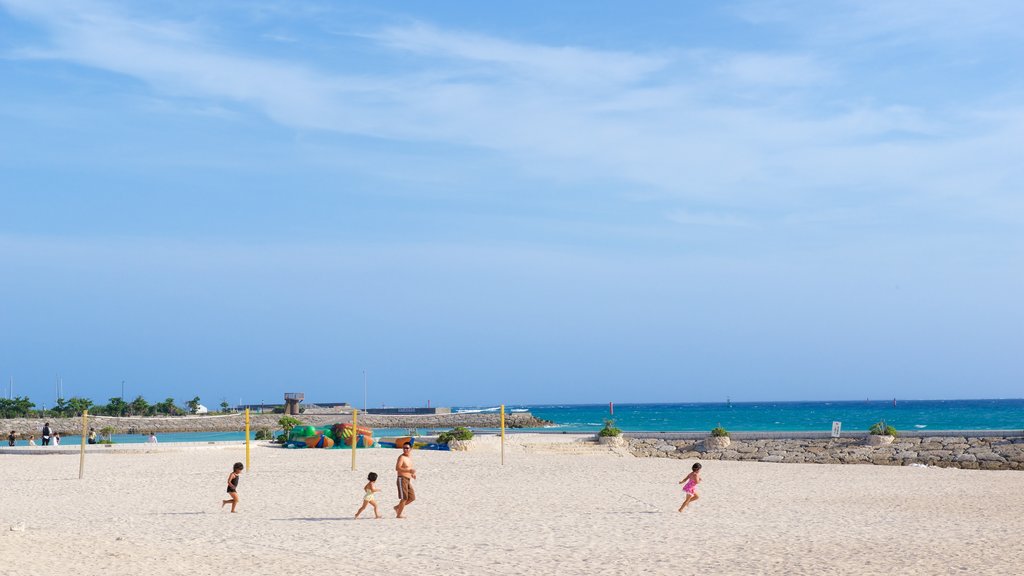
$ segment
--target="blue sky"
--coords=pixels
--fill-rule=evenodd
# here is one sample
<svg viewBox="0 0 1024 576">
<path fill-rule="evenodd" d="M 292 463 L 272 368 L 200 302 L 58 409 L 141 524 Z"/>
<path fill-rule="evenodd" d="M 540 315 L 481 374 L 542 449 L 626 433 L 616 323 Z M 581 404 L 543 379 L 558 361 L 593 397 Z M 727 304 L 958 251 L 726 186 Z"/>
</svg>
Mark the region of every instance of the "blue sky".
<svg viewBox="0 0 1024 576">
<path fill-rule="evenodd" d="M 66 395 L 127 396 L 201 398 L 208 404 L 278 400 L 284 391 L 304 391 L 310 400 L 362 402 L 362 370 L 369 373 L 369 405 L 484 405 L 525 403 L 900 398 L 1020 397 L 1024 363 L 1022 144 L 1024 140 L 1024 6 L 1018 2 L 682 2 L 628 3 L 186 2 L 144 3 L 0 0 L 0 380 L 41 403 L 51 401 L 58 374 Z"/>
</svg>

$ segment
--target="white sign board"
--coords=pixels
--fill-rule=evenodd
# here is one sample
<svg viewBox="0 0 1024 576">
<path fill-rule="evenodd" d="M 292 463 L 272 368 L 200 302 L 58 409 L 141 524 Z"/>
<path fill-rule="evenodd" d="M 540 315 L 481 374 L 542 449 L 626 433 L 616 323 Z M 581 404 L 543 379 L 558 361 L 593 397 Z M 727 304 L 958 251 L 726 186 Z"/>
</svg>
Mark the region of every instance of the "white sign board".
<svg viewBox="0 0 1024 576">
<path fill-rule="evenodd" d="M 832 426 L 831 438 L 839 438 L 841 430 L 841 421 L 833 421 Z"/>
</svg>

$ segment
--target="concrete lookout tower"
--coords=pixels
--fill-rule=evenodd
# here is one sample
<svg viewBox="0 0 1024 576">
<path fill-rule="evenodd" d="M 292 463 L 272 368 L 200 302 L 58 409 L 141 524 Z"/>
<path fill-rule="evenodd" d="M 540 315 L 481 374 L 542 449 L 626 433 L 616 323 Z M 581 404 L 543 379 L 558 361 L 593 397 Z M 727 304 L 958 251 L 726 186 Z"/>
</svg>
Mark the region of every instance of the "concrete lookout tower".
<svg viewBox="0 0 1024 576">
<path fill-rule="evenodd" d="M 304 399 L 304 393 L 285 393 L 285 402 L 284 413 L 287 415 L 299 415 L 299 405 Z"/>
</svg>

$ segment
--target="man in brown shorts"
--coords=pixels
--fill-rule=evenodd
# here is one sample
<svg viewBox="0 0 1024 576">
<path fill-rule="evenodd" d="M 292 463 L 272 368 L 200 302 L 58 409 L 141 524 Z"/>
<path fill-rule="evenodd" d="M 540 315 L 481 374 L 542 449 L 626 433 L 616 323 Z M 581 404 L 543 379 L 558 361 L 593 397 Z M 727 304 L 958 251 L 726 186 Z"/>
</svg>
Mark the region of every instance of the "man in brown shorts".
<svg viewBox="0 0 1024 576">
<path fill-rule="evenodd" d="M 397 458 L 395 469 L 398 475 L 397 483 L 399 502 L 394 508 L 398 518 L 404 518 L 403 513 L 405 506 L 409 504 L 415 500 L 415 492 L 412 486 L 411 481 L 416 478 L 416 470 L 412 468 L 411 451 L 411 439 L 402 449 L 402 454 Z"/>
</svg>

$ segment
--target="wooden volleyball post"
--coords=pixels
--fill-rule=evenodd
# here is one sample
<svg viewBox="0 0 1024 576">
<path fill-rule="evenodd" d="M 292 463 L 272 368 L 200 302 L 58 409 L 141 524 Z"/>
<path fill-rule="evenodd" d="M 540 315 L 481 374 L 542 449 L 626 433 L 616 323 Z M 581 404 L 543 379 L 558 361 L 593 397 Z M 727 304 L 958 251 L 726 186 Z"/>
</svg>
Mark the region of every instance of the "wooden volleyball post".
<svg viewBox="0 0 1024 576">
<path fill-rule="evenodd" d="M 248 472 L 250 469 L 250 409 L 246 407 L 245 414 L 245 468 Z"/>
<path fill-rule="evenodd" d="M 85 451 L 86 444 L 88 411 L 83 409 L 82 422 L 81 442 L 80 457 L 79 479 L 82 479 L 84 475 Z"/>
<path fill-rule="evenodd" d="M 501 411 L 500 409 L 501 417 L 501 464 L 504 465 L 505 447 L 505 406 L 501 404 Z"/>
<path fill-rule="evenodd" d="M 358 431 L 357 427 L 358 409 L 353 408 L 353 414 L 351 436 L 352 447 L 351 462 L 351 468 L 354 472 L 356 469 L 356 447 L 358 439 Z"/>
</svg>

